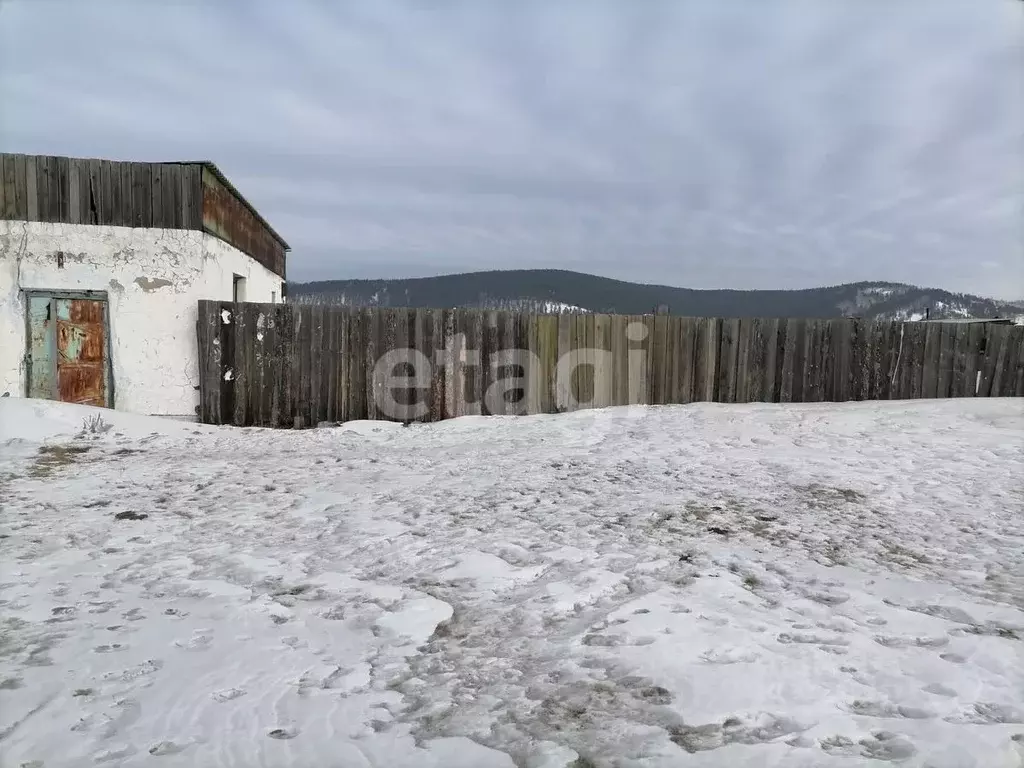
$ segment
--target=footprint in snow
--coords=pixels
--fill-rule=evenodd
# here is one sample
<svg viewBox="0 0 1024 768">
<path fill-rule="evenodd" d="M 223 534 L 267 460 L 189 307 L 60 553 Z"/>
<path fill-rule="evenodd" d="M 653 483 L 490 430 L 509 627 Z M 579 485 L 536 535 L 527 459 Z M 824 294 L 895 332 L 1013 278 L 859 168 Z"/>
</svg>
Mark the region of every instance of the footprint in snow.
<svg viewBox="0 0 1024 768">
<path fill-rule="evenodd" d="M 818 649 L 823 652 L 833 655 L 842 656 L 848 654 L 848 650 L 845 648 L 832 645 L 819 645 Z"/>
<path fill-rule="evenodd" d="M 211 635 L 197 634 L 187 641 L 179 640 L 174 642 L 175 646 L 188 651 L 204 651 L 208 649 L 212 643 L 213 638 Z"/>
<path fill-rule="evenodd" d="M 933 637 L 906 637 L 887 635 L 879 635 L 874 638 L 876 643 L 885 647 L 892 648 L 918 647 L 921 648 L 936 648 L 945 647 L 950 642 L 947 636 Z"/>
<path fill-rule="evenodd" d="M 850 641 L 841 637 L 831 637 L 823 634 L 813 633 L 780 633 L 777 637 L 778 642 L 784 644 L 812 644 L 825 647 L 836 646 L 848 646 Z"/>
<path fill-rule="evenodd" d="M 675 744 L 690 753 L 694 753 L 716 749 L 725 746 L 725 742 L 721 726 L 714 724 L 697 726 L 686 726 L 675 728 L 670 731 L 670 740 Z"/>
<path fill-rule="evenodd" d="M 623 636 L 619 635 L 610 635 L 588 634 L 582 640 L 582 645 L 592 646 L 615 647 L 623 644 L 624 640 Z"/>
<path fill-rule="evenodd" d="M 910 740 L 900 735 L 884 731 L 877 731 L 869 738 L 861 739 L 860 744 L 863 749 L 863 756 L 876 760 L 894 762 L 908 759 L 916 754 L 916 748 Z"/>
<path fill-rule="evenodd" d="M 935 717 L 935 714 L 923 708 L 897 705 L 890 702 L 866 700 L 855 700 L 842 707 L 852 714 L 870 717 L 883 718 L 929 719 Z"/>
<path fill-rule="evenodd" d="M 119 680 L 123 682 L 130 682 L 143 677 L 159 672 L 164 666 L 164 662 L 159 659 L 152 659 L 133 667 L 117 672 L 108 673 L 103 676 L 103 680 Z"/>
<path fill-rule="evenodd" d="M 279 740 L 287 740 L 295 738 L 298 734 L 298 729 L 290 726 L 288 727 L 275 728 L 267 733 L 268 737 Z"/>
<path fill-rule="evenodd" d="M 957 623 L 971 626 L 978 623 L 972 616 L 962 609 L 956 607 L 931 604 L 929 605 L 916 605 L 906 606 L 906 609 L 910 611 L 944 619 Z"/>
<path fill-rule="evenodd" d="M 796 748 L 810 748 L 816 745 L 815 744 L 814 740 L 806 735 L 801 734 L 785 741 L 786 745 Z"/>
<path fill-rule="evenodd" d="M 116 643 L 112 644 L 106 644 L 97 646 L 93 648 L 93 651 L 97 653 L 111 653 L 126 650 L 129 646 L 121 644 Z"/>
<path fill-rule="evenodd" d="M 758 653 L 748 648 L 730 647 L 710 649 L 701 654 L 700 658 L 704 661 L 711 664 L 725 664 L 748 663 L 756 661 L 759 657 Z"/>
<path fill-rule="evenodd" d="M 672 695 L 666 688 L 655 685 L 641 688 L 632 692 L 634 697 L 652 704 L 659 705 L 667 705 L 671 703 L 673 699 Z"/>
<path fill-rule="evenodd" d="M 154 756 L 161 756 L 178 754 L 183 751 L 186 747 L 171 741 L 163 741 L 149 748 L 148 753 Z"/>
<path fill-rule="evenodd" d="M 215 691 L 211 693 L 211 697 L 216 701 L 221 703 L 233 700 L 246 695 L 246 690 L 241 688 L 233 687 L 231 688 Z"/>
<path fill-rule="evenodd" d="M 344 604 L 339 604 L 329 608 L 320 614 L 322 618 L 329 620 L 342 620 L 346 618 L 346 610 Z M 272 619 L 277 623 L 282 623 L 277 621 L 276 615 L 272 615 Z"/>
<path fill-rule="evenodd" d="M 831 589 L 833 590 L 805 591 L 802 595 L 807 599 L 824 605 L 835 606 L 847 602 L 851 596 L 847 593 L 842 591 Z"/>
<path fill-rule="evenodd" d="M 99 764 L 125 760 L 135 754 L 136 750 L 133 746 L 125 744 L 101 751 L 93 756 L 93 762 Z"/>
<path fill-rule="evenodd" d="M 956 724 L 988 725 L 995 724 L 1010 724 L 1017 725 L 1024 724 L 1024 710 L 1011 706 L 992 703 L 979 702 L 955 715 L 947 716 L 944 720 L 949 723 Z"/>
<path fill-rule="evenodd" d="M 907 759 L 917 753 L 916 749 L 910 741 L 904 737 L 885 731 L 876 731 L 871 737 L 855 742 L 850 738 L 839 735 L 827 738 L 820 742 L 821 749 L 832 757 L 867 757 L 882 761 L 898 761 Z"/>
<path fill-rule="evenodd" d="M 709 724 L 694 726 L 677 726 L 670 729 L 670 740 L 678 746 L 691 753 L 713 750 L 731 744 L 751 745 L 768 743 L 785 736 L 790 736 L 807 730 L 809 726 L 787 717 L 777 716 L 770 713 L 762 713 L 754 719 L 746 721 L 737 717 L 729 717 L 720 724 Z"/>
</svg>

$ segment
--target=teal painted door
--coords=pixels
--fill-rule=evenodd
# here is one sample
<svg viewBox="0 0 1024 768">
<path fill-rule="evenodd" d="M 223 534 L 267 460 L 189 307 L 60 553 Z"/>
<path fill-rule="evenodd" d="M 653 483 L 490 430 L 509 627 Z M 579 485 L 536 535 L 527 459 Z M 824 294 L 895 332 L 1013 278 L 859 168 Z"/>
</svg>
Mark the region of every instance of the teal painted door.
<svg viewBox="0 0 1024 768">
<path fill-rule="evenodd" d="M 28 335 L 27 368 L 28 379 L 27 392 L 28 397 L 44 399 L 57 399 L 56 360 L 55 348 L 56 344 L 56 320 L 52 298 L 47 296 L 29 295 L 28 300 Z"/>
</svg>

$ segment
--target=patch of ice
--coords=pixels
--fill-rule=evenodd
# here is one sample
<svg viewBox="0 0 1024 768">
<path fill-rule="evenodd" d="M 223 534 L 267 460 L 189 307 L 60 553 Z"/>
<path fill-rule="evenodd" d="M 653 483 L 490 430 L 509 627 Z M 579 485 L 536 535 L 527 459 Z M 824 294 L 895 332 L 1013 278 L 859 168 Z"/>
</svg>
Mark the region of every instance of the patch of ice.
<svg viewBox="0 0 1024 768">
<path fill-rule="evenodd" d="M 534 580 L 544 572 L 545 566 L 538 566 L 527 568 L 515 568 L 501 558 L 491 554 L 474 551 L 461 556 L 457 564 L 440 572 L 439 577 L 449 581 L 470 581 L 478 588 L 497 592 L 514 586 L 521 583 Z"/>
<path fill-rule="evenodd" d="M 564 582 L 553 582 L 547 585 L 547 592 L 554 599 L 553 608 L 557 611 L 571 611 L 583 606 L 589 605 L 601 598 L 611 594 L 622 586 L 625 580 L 624 575 L 616 573 L 603 569 L 590 569 L 579 574 L 576 580 L 570 583 Z"/>
<path fill-rule="evenodd" d="M 394 611 L 385 614 L 375 621 L 375 626 L 386 631 L 401 641 L 415 645 L 420 645 L 432 636 L 438 625 L 451 619 L 453 615 L 453 609 L 451 605 L 432 597 L 425 597 L 404 602 Z"/>
</svg>

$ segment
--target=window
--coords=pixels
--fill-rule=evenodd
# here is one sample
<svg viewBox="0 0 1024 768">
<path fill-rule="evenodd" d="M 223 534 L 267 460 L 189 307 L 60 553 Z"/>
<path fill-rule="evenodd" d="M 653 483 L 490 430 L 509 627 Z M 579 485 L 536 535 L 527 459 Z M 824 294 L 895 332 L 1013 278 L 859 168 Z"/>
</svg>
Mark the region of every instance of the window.
<svg viewBox="0 0 1024 768">
<path fill-rule="evenodd" d="M 276 292 L 271 291 L 271 303 L 276 303 L 276 296 L 277 296 Z"/>
<path fill-rule="evenodd" d="M 246 282 L 245 278 L 236 274 L 233 277 L 233 296 L 232 300 L 237 303 L 246 301 Z"/>
</svg>

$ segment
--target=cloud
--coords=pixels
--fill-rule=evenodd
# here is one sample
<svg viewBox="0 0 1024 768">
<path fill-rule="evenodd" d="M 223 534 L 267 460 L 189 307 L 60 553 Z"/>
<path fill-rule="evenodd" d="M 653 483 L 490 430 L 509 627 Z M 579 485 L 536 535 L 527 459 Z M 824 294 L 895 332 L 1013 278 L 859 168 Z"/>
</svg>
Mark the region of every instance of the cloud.
<svg viewBox="0 0 1024 768">
<path fill-rule="evenodd" d="M 0 5 L 0 133 L 5 150 L 134 159 L 213 159 L 293 246 L 290 273 L 294 279 L 425 275 L 451 271 L 522 267 L 572 268 L 637 281 L 700 287 L 803 287 L 863 279 L 889 279 L 997 295 L 1024 295 L 1024 139 L 1024 5 L 1013 0 L 870 3 L 848 0 L 581 2 L 391 2 L 169 2 L 114 0 L 7 0 Z"/>
</svg>

